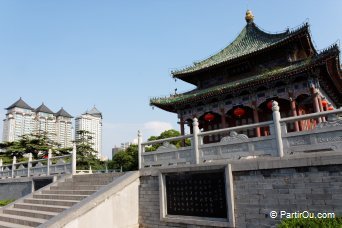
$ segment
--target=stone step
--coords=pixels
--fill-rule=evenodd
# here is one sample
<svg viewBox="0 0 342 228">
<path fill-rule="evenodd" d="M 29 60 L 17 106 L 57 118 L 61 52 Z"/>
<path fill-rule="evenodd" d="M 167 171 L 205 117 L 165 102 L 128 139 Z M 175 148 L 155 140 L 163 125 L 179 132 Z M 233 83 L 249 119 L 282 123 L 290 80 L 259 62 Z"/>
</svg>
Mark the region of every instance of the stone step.
<svg viewBox="0 0 342 228">
<path fill-rule="evenodd" d="M 57 215 L 59 213 L 53 212 L 39 211 L 23 209 L 15 208 L 10 208 L 12 209 L 7 209 L 3 210 L 3 213 L 6 214 L 16 215 L 21 216 L 35 218 L 43 219 L 48 220 Z"/>
<path fill-rule="evenodd" d="M 5 214 L 0 214 L 0 221 L 1 221 L 18 224 L 27 226 L 36 227 L 47 221 L 48 220 L 43 219 L 35 218 L 28 217 L 15 215 Z"/>
<path fill-rule="evenodd" d="M 31 228 L 32 226 L 21 225 L 19 224 L 11 223 L 3 221 L 0 221 L 0 228 Z"/>
<path fill-rule="evenodd" d="M 33 204 L 23 203 L 16 203 L 15 205 L 14 203 L 14 208 L 30 210 L 40 211 L 53 212 L 59 213 L 71 207 L 66 206 L 62 206 L 46 205 Z"/>
<path fill-rule="evenodd" d="M 51 186 L 50 189 L 53 190 L 92 190 L 96 191 L 104 186 L 105 185 L 80 185 L 76 186 L 74 185 L 66 185 L 64 186 Z"/>
<path fill-rule="evenodd" d="M 114 177 L 96 177 L 80 178 L 75 178 L 75 177 L 71 179 L 66 179 L 65 182 L 92 182 L 96 181 L 111 182 L 116 178 Z"/>
<path fill-rule="evenodd" d="M 35 204 L 46 205 L 65 206 L 70 207 L 78 203 L 80 201 L 70 200 L 60 200 L 38 199 L 34 199 L 30 198 L 28 199 L 24 199 L 24 203 Z"/>
<path fill-rule="evenodd" d="M 42 193 L 45 194 L 57 194 L 74 195 L 90 195 L 96 192 L 96 190 L 91 190 L 93 191 L 89 190 L 43 190 Z"/>
<path fill-rule="evenodd" d="M 80 201 L 87 197 L 87 195 L 69 195 L 51 194 L 34 194 L 33 197 L 35 199 L 44 199 L 61 200 L 71 200 Z"/>
<path fill-rule="evenodd" d="M 64 182 L 58 183 L 57 187 L 58 186 L 80 186 L 80 185 L 84 186 L 101 185 L 106 185 L 112 182 L 110 181 L 101 181 L 93 180 L 95 181 L 84 182 L 86 181 L 80 182 Z"/>
<path fill-rule="evenodd" d="M 125 173 L 118 172 L 114 172 L 116 173 L 108 173 L 92 174 L 84 174 L 76 175 L 72 176 L 72 178 L 77 180 L 78 179 L 96 178 L 101 178 L 116 177 L 121 176 Z"/>
</svg>

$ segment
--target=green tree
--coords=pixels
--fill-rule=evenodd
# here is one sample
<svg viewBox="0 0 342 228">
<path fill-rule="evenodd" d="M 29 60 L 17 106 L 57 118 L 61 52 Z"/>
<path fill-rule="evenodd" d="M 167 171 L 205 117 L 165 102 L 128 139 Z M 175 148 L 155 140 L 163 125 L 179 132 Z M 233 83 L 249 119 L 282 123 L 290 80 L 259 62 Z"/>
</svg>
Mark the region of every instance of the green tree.
<svg viewBox="0 0 342 228">
<path fill-rule="evenodd" d="M 121 150 L 116 153 L 113 157 L 112 161 L 108 162 L 108 168 L 111 169 L 121 169 L 124 171 L 137 170 L 138 168 L 138 145 L 133 144 L 124 150 Z"/>
<path fill-rule="evenodd" d="M 16 156 L 19 160 L 21 158 L 26 154 L 31 153 L 34 159 L 42 158 L 43 157 L 47 155 L 49 149 L 53 149 L 58 147 L 57 143 L 50 139 L 52 137 L 49 137 L 47 132 L 41 131 L 42 132 L 34 133 L 30 134 L 21 136 L 19 140 L 11 142 L 6 142 L 0 143 L 0 148 L 4 150 L 3 155 L 10 157 Z"/>
<path fill-rule="evenodd" d="M 138 145 L 134 144 L 132 144 L 127 148 L 123 150 L 118 151 L 113 157 L 112 161 L 108 162 L 108 168 L 111 169 L 121 169 L 121 167 L 123 171 L 137 170 L 138 168 Z M 163 139 L 167 138 L 180 136 L 179 132 L 175 130 L 168 130 L 163 132 L 158 136 L 152 136 L 147 140 L 149 141 Z M 154 145 L 146 148 L 146 151 L 152 151 L 157 149 L 161 144 L 156 144 Z M 171 142 L 171 143 L 175 145 L 179 148 L 182 144 L 182 140 L 177 140 L 179 141 Z M 185 145 L 190 145 L 190 140 L 185 140 Z"/>
<path fill-rule="evenodd" d="M 77 165 L 77 169 L 84 170 L 89 169 L 89 166 L 90 167 L 95 170 L 105 169 L 105 165 L 104 162 L 100 161 L 96 156 L 97 152 L 92 147 L 93 143 L 91 141 L 93 137 L 91 132 L 85 130 L 81 130 L 76 132 L 77 136 L 77 139 L 75 140 L 76 146 Z"/>
<path fill-rule="evenodd" d="M 180 132 L 176 130 L 172 129 L 162 132 L 159 136 L 151 136 L 148 140 L 148 141 L 152 141 L 157 140 L 169 138 L 181 136 Z M 178 148 L 182 146 L 182 141 L 184 141 L 184 145 L 187 146 L 191 145 L 191 143 L 189 139 L 185 139 L 187 140 L 179 140 L 171 142 L 170 143 L 174 145 Z M 154 151 L 158 149 L 158 147 L 162 145 L 158 143 L 146 148 L 146 151 Z"/>
</svg>

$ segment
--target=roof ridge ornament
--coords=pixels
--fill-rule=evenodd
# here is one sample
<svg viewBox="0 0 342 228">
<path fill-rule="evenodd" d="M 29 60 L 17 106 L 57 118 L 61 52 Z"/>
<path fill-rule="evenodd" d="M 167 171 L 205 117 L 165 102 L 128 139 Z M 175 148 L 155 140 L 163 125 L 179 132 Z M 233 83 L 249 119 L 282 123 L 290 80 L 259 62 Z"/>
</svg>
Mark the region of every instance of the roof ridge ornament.
<svg viewBox="0 0 342 228">
<path fill-rule="evenodd" d="M 251 10 L 247 10 L 246 13 L 245 19 L 247 23 L 252 23 L 254 19 L 254 16 Z"/>
</svg>

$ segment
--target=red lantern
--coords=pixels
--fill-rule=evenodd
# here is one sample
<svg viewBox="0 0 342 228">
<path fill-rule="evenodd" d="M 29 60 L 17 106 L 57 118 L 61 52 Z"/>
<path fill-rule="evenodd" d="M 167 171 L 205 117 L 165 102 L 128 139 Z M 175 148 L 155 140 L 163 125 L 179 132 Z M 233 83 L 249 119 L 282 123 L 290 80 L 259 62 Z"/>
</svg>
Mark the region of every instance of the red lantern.
<svg viewBox="0 0 342 228">
<path fill-rule="evenodd" d="M 214 120 L 215 116 L 211 113 L 207 113 L 204 117 L 204 120 L 210 122 L 210 121 Z"/>
<path fill-rule="evenodd" d="M 235 109 L 233 113 L 234 113 L 234 115 L 240 118 L 241 116 L 245 115 L 245 113 L 246 111 L 242 108 L 239 107 Z"/>
<path fill-rule="evenodd" d="M 273 100 L 270 100 L 267 104 L 267 108 L 271 110 L 272 110 Z"/>
<path fill-rule="evenodd" d="M 328 106 L 328 102 L 326 100 L 322 100 L 321 104 L 322 104 L 323 107 L 327 107 Z"/>
<path fill-rule="evenodd" d="M 333 106 L 330 106 L 326 109 L 329 110 L 334 110 Z"/>
</svg>

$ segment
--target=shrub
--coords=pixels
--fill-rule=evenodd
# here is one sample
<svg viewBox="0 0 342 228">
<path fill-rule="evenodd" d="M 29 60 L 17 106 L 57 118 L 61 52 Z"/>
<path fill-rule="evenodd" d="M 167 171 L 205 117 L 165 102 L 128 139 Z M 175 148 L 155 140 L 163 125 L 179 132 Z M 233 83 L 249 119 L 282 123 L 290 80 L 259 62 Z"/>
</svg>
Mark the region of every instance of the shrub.
<svg viewBox="0 0 342 228">
<path fill-rule="evenodd" d="M 320 227 L 329 228 L 342 227 L 342 217 L 337 217 L 339 218 L 320 218 L 322 219 L 314 218 L 296 218 L 286 219 L 282 220 L 280 224 L 277 225 L 277 228 L 322 228 Z"/>
</svg>

